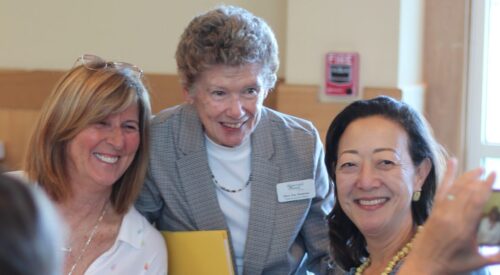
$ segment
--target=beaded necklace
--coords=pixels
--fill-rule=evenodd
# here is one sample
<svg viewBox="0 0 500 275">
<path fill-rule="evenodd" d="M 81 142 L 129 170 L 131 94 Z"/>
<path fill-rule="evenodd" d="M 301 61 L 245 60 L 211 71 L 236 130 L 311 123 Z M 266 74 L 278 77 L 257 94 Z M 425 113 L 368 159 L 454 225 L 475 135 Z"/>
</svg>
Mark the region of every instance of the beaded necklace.
<svg viewBox="0 0 500 275">
<path fill-rule="evenodd" d="M 250 183 L 250 177 L 248 180 L 243 187 L 242 187 L 238 189 L 230 189 L 221 185 L 217 180 L 216 180 L 214 175 L 212 175 L 212 180 L 215 185 L 222 190 L 226 192 L 235 193 L 239 192 L 245 189 Z"/>
<path fill-rule="evenodd" d="M 403 259 L 408 255 L 412 248 L 413 242 L 416 236 L 421 230 L 422 226 L 418 226 L 417 230 L 417 234 L 414 235 L 411 240 L 404 245 L 393 257 L 389 262 L 384 270 L 381 274 L 382 275 L 387 275 L 391 273 L 398 262 L 399 262 Z M 367 260 L 358 267 L 356 268 L 355 275 L 362 275 L 363 273 L 370 264 L 372 259 L 368 258 Z"/>
</svg>

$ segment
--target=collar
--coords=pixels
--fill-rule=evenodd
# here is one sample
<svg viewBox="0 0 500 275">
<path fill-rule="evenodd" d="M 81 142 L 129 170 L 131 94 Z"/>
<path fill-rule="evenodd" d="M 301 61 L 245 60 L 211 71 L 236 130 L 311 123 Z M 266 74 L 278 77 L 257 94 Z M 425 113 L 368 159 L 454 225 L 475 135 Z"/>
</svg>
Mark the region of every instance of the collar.
<svg viewBox="0 0 500 275">
<path fill-rule="evenodd" d="M 132 205 L 129 210 L 125 215 L 122 222 L 116 241 L 115 246 L 119 241 L 130 244 L 133 247 L 137 249 L 141 249 L 143 245 L 145 236 L 145 230 L 146 228 L 144 223 L 145 221 L 139 213 Z"/>
</svg>

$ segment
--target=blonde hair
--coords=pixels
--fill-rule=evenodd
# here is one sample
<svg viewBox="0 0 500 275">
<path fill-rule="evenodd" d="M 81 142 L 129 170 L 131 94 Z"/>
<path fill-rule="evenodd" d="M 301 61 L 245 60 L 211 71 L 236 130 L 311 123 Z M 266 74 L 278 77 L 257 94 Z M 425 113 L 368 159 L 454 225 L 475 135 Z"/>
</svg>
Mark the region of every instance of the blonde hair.
<svg viewBox="0 0 500 275">
<path fill-rule="evenodd" d="M 102 120 L 112 114 L 120 113 L 133 104 L 138 104 L 139 112 L 140 143 L 134 159 L 122 176 L 113 186 L 110 200 L 116 211 L 121 214 L 125 213 L 136 198 L 141 188 L 146 173 L 149 150 L 149 120 L 151 116 L 151 110 L 148 92 L 140 77 L 133 74 L 129 68 L 90 70 L 82 66 L 76 66 L 63 76 L 43 106 L 37 123 L 30 140 L 26 156 L 24 169 L 30 179 L 40 184 L 54 201 L 62 201 L 67 199 L 72 195 L 67 172 L 67 144 L 80 132 L 89 125 Z"/>
</svg>

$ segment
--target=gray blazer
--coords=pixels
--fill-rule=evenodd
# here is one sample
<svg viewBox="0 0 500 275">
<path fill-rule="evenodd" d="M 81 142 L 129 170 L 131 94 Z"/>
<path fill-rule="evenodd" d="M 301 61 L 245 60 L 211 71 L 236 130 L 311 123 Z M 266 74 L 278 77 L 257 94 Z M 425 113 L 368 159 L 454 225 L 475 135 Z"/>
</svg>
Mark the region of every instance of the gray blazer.
<svg viewBox="0 0 500 275">
<path fill-rule="evenodd" d="M 304 274 L 306 269 L 317 274 L 325 274 L 327 268 L 329 245 L 325 216 L 331 211 L 334 200 L 332 186 L 323 163 L 323 148 L 316 130 L 310 122 L 280 113 L 264 107 L 261 114 L 261 118 L 251 137 L 252 154 L 251 159 L 251 205 L 244 259 L 244 274 Z M 147 179 L 136 205 L 137 209 L 161 230 L 182 231 L 228 229 L 224 216 L 219 206 L 209 167 L 203 129 L 195 109 L 190 105 L 183 104 L 162 111 L 152 121 L 151 153 Z M 278 183 L 306 179 L 315 179 L 316 194 L 314 198 L 282 203 L 278 203 L 276 187 Z"/>
</svg>

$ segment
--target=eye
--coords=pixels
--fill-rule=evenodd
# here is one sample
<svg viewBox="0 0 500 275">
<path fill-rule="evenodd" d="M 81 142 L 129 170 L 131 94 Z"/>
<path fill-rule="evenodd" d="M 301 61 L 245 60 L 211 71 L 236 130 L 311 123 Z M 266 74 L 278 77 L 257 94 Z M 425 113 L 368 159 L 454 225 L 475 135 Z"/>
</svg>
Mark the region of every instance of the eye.
<svg viewBox="0 0 500 275">
<path fill-rule="evenodd" d="M 260 91 L 258 89 L 254 88 L 250 88 L 246 90 L 245 93 L 248 94 L 256 94 Z"/>
<path fill-rule="evenodd" d="M 354 162 L 350 162 L 346 161 L 346 162 L 339 163 L 337 166 L 337 170 L 343 172 L 353 172 L 357 171 L 358 167 L 358 165 Z"/>
<path fill-rule="evenodd" d="M 259 92 L 259 90 L 255 88 L 247 88 L 249 89 L 245 89 L 242 93 L 242 96 L 246 98 L 253 98 L 257 96 L 258 96 Z"/>
<path fill-rule="evenodd" d="M 139 131 L 139 127 L 137 123 L 133 122 L 129 123 L 127 123 L 122 126 L 126 129 L 124 130 L 126 130 L 130 132 L 135 132 Z"/>
<path fill-rule="evenodd" d="M 211 92 L 211 95 L 217 97 L 222 97 L 227 94 L 226 93 L 226 92 L 221 90 L 215 90 Z"/>
<path fill-rule="evenodd" d="M 379 160 L 377 163 L 377 167 L 383 170 L 387 170 L 392 168 L 397 165 L 396 164 L 395 162 L 391 160 L 383 159 L 384 160 Z"/>
<path fill-rule="evenodd" d="M 109 122 L 108 122 L 104 120 L 100 121 L 99 121 L 95 123 L 94 123 L 96 127 L 101 128 L 102 128 L 106 127 L 110 125 Z"/>
</svg>

